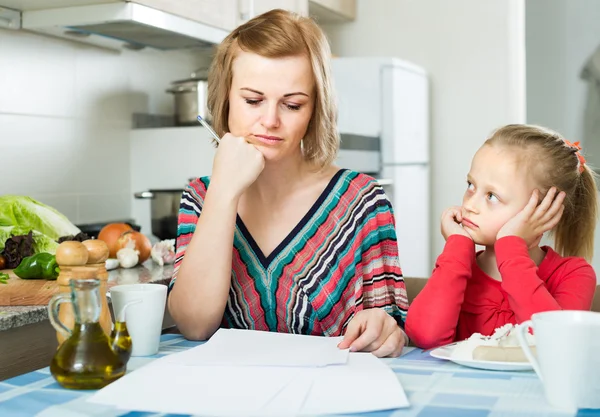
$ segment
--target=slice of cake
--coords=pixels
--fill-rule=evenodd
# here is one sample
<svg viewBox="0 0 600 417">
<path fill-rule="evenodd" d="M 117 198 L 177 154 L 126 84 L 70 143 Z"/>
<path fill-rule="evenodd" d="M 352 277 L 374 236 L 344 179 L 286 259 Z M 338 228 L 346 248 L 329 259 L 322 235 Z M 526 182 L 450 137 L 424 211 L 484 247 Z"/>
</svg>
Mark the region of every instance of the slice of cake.
<svg viewBox="0 0 600 417">
<path fill-rule="evenodd" d="M 506 362 L 528 362 L 518 341 L 517 334 L 521 325 L 506 324 L 504 326 L 497 328 L 491 336 L 485 336 L 477 332 L 467 339 L 457 344 L 452 351 L 451 358 L 457 360 L 480 360 Z M 527 331 L 526 336 L 528 344 L 532 346 L 532 351 L 535 356 L 535 337 Z"/>
</svg>

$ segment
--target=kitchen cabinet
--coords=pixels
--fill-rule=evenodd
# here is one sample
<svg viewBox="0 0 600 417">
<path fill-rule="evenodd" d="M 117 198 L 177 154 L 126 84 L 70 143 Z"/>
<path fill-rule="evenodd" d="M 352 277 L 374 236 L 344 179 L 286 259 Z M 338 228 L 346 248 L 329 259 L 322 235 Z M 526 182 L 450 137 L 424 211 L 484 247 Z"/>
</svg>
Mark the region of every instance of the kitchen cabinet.
<svg viewBox="0 0 600 417">
<path fill-rule="evenodd" d="M 292 11 L 301 15 L 308 16 L 308 0 L 254 0 L 254 14 L 259 15 L 269 10 L 277 8 Z"/>
<path fill-rule="evenodd" d="M 149 47 L 161 50 L 208 48 L 220 43 L 232 29 L 253 17 L 275 8 L 282 8 L 306 16 L 311 15 L 320 23 L 341 22 L 355 19 L 356 0 L 133 0 L 0 0 L 0 7 L 18 10 L 21 14 L 21 28 L 31 31 L 116 50 L 125 48 L 137 50 Z M 18 28 L 18 16 L 9 21 L 8 26 Z"/>
<path fill-rule="evenodd" d="M 308 3 L 309 11 L 309 15 L 314 18 L 319 23 L 340 23 L 354 20 L 356 17 L 356 0 L 310 0 Z"/>
<path fill-rule="evenodd" d="M 238 0 L 136 0 L 132 2 L 170 13 L 174 15 L 207 24 L 222 29 L 232 30 L 237 25 L 238 7 Z M 0 6 L 22 11 L 24 12 L 78 6 L 85 6 L 116 3 L 125 3 L 130 2 L 125 0 L 0 0 Z"/>
<path fill-rule="evenodd" d="M 340 23 L 354 20 L 356 16 L 356 0 L 239 0 L 239 9 L 238 24 L 242 24 L 250 18 L 261 14 L 269 10 L 279 8 L 292 11 L 304 16 L 310 15 L 319 23 Z"/>
<path fill-rule="evenodd" d="M 308 16 L 308 0 L 239 0 L 238 7 L 239 5 L 238 25 L 247 21 L 251 18 L 259 15 L 273 9 L 282 9 L 294 12 L 304 16 Z"/>
</svg>

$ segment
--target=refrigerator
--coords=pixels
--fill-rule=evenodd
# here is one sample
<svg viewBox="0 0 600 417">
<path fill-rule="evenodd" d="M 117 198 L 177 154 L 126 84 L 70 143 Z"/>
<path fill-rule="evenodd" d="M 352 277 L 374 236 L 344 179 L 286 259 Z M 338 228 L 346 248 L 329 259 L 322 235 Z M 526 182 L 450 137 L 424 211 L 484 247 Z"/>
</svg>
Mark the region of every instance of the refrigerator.
<svg viewBox="0 0 600 417">
<path fill-rule="evenodd" d="M 338 102 L 338 122 L 342 143 L 346 140 L 372 154 L 374 148 L 379 150 L 379 171 L 374 174 L 379 178 L 390 180 L 384 189 L 391 202 L 394 211 L 400 262 L 404 277 L 429 277 L 433 268 L 430 258 L 431 248 L 430 217 L 429 86 L 427 73 L 418 66 L 397 58 L 351 57 L 340 57 L 333 60 L 333 80 Z"/>
</svg>

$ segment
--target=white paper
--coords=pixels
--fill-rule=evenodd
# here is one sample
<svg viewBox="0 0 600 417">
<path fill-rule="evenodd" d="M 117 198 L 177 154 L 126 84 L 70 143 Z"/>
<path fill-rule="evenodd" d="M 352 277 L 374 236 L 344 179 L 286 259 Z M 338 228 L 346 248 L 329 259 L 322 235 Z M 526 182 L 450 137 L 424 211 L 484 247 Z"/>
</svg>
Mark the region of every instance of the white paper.
<svg viewBox="0 0 600 417">
<path fill-rule="evenodd" d="M 324 337 L 248 330 L 228 329 L 220 329 L 204 344 L 169 357 L 169 361 L 182 365 L 198 366 L 203 365 L 270 366 L 303 367 L 316 367 L 346 363 L 348 359 L 349 349 L 340 350 L 337 346 L 342 339 L 341 337 Z"/>
<path fill-rule="evenodd" d="M 199 348 L 210 343 L 159 359 L 128 374 L 94 394 L 88 401 L 125 410 L 222 417 L 239 416 L 273 416 L 312 415 L 336 413 L 358 413 L 407 407 L 409 403 L 399 382 L 392 370 L 383 362 L 370 354 L 345 352 L 345 363 L 323 366 L 324 361 L 340 360 L 334 353 L 338 353 L 337 342 L 320 344 L 302 337 L 277 333 L 260 334 L 258 338 L 236 332 L 224 332 L 221 340 L 203 354 Z M 251 348 L 246 356 L 240 346 L 231 346 L 226 343 L 239 343 L 242 338 Z M 291 366 L 273 366 L 271 359 Z M 305 355 L 298 348 L 306 348 L 310 355 Z M 225 361 L 236 365 L 218 365 Z M 334 340 L 321 337 L 320 342 Z M 259 347 L 265 352 L 255 352 Z"/>
<path fill-rule="evenodd" d="M 379 359 L 370 353 L 350 353 L 348 365 L 332 366 L 313 370 L 313 382 L 309 394 L 301 410 L 301 415 L 353 413 L 359 413 L 408 407 L 409 403 L 404 391 L 393 371 Z"/>
<path fill-rule="evenodd" d="M 128 374 L 97 392 L 88 401 L 99 404 L 111 405 L 120 409 L 160 413 L 191 414 L 218 416 L 261 415 L 260 411 L 280 393 L 285 392 L 285 387 L 293 381 L 296 374 L 303 370 L 299 368 L 279 368 L 235 367 L 215 366 L 201 367 L 180 365 L 159 360 Z M 290 409 L 292 414 L 297 414 L 299 410 Z M 282 405 L 291 408 L 293 402 Z M 307 393 L 300 393 L 303 399 Z"/>
<path fill-rule="evenodd" d="M 305 368 L 307 369 L 296 368 L 299 372 L 293 376 L 293 380 L 288 384 L 270 401 L 257 413 L 262 417 L 268 417 L 272 416 L 283 417 L 287 415 L 292 416 L 300 415 L 304 403 L 311 389 L 314 379 L 314 368 Z"/>
</svg>

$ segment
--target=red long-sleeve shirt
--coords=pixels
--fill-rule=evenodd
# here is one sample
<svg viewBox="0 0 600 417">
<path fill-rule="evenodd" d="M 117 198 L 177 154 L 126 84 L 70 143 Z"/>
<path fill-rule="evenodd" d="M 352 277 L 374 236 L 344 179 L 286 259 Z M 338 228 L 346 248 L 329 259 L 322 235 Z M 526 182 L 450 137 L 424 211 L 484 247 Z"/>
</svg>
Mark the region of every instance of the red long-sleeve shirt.
<svg viewBox="0 0 600 417">
<path fill-rule="evenodd" d="M 516 324 L 530 319 L 533 313 L 552 310 L 590 310 L 596 286 L 596 276 L 590 264 L 580 257 L 563 257 L 546 245 L 542 248 L 547 254 L 538 267 L 530 257 L 524 239 L 513 236 L 501 238 L 494 244 L 496 259 L 502 281 L 495 280 L 482 271 L 476 261 L 475 245 L 472 240 L 464 236 L 452 235 L 448 239 L 442 253 L 438 258 L 432 275 L 423 289 L 410 305 L 405 325 L 405 332 L 417 346 L 426 349 L 465 339 L 477 332 L 486 335 L 492 335 L 495 329 L 509 323 Z"/>
</svg>

